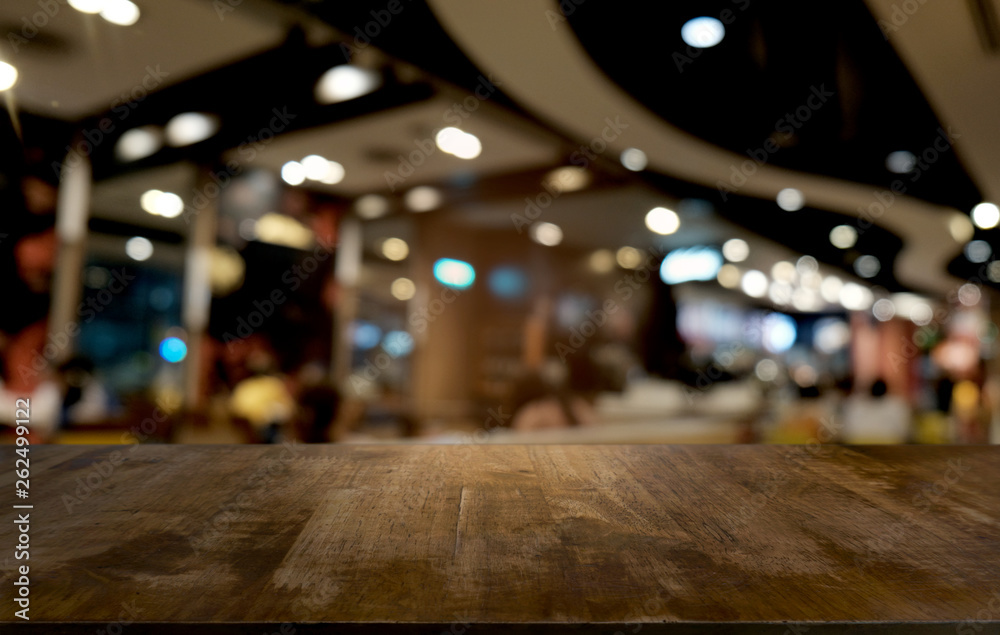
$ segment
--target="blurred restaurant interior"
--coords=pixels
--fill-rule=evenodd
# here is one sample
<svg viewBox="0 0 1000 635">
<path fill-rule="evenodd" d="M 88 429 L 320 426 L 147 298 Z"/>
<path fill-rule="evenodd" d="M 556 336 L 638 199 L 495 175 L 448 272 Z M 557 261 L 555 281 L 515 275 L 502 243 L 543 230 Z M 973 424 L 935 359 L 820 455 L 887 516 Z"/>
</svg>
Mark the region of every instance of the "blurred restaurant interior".
<svg viewBox="0 0 1000 635">
<path fill-rule="evenodd" d="M 0 132 L 0 251 L 5 309 L 0 315 L 0 439 L 12 442 L 16 399 L 31 398 L 33 442 L 46 443 L 898 443 L 1000 443 L 999 286 L 1000 120 L 994 102 L 1000 63 L 1000 14 L 991 2 L 873 0 L 837 2 L 521 0 L 480 4 L 461 0 L 5 0 L 0 6 L 0 92 L 7 111 Z"/>
</svg>

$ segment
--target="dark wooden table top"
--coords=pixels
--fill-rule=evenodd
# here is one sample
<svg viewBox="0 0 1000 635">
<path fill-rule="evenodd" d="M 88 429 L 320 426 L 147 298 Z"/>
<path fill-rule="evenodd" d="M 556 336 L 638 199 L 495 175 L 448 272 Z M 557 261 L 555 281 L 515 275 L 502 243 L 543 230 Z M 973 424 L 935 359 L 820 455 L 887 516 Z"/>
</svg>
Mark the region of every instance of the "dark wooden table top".
<svg viewBox="0 0 1000 635">
<path fill-rule="evenodd" d="M 412 633 L 775 633 L 1000 633 L 1000 447 L 664 446 L 371 445 L 363 446 L 34 446 L 29 500 L 15 499 L 14 446 L 1 447 L 0 490 L 7 502 L 0 512 L 0 561 L 5 555 L 0 631 L 33 630 L 49 633 Z M 21 560 L 11 558 L 19 536 L 12 504 L 30 503 L 30 623 L 15 618 L 11 597 Z"/>
</svg>

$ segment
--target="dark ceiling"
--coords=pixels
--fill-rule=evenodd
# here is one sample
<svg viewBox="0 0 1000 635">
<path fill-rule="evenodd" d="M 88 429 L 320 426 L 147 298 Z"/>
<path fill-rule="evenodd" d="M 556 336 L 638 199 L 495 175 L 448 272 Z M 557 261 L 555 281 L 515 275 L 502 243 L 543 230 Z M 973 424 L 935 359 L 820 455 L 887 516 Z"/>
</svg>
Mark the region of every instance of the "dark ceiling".
<svg viewBox="0 0 1000 635">
<path fill-rule="evenodd" d="M 670 123 L 722 147 L 779 166 L 888 188 L 897 179 L 904 181 L 906 194 L 966 211 L 983 199 L 953 151 L 928 152 L 925 167 L 903 175 L 889 172 L 884 161 L 891 152 L 905 150 L 919 156 L 932 147 L 942 125 L 862 1 L 850 0 L 834 3 L 735 0 L 685 1 L 652 4 L 638 0 L 587 0 L 567 17 L 589 54 L 611 79 Z M 710 49 L 691 49 L 680 38 L 681 25 L 696 16 L 716 17 L 729 22 L 723 42 Z M 780 148 L 768 153 L 769 138 Z"/>
<path fill-rule="evenodd" d="M 586 0 L 566 17 L 588 53 L 611 79 L 668 122 L 721 147 L 791 169 L 871 184 L 874 193 L 901 179 L 908 195 L 966 211 L 982 198 L 953 151 L 942 151 L 925 170 L 893 175 L 884 160 L 891 151 L 908 150 L 918 155 L 933 144 L 940 125 L 927 101 L 860 0 L 830 4 L 737 0 L 686 1 L 652 4 L 635 0 Z M 431 84 L 399 82 L 389 67 L 382 90 L 352 102 L 318 107 L 312 99 L 312 79 L 344 58 L 341 46 L 309 50 L 298 30 L 293 30 L 284 46 L 154 93 L 129 125 L 160 124 L 181 110 L 219 112 L 225 125 L 219 135 L 193 148 L 163 152 L 126 167 L 115 162 L 108 142 L 94 156 L 96 178 L 199 156 L 210 162 L 224 149 L 236 146 L 271 108 L 287 105 L 301 114 L 294 127 L 306 128 L 426 99 L 435 94 Z M 834 249 L 826 238 L 831 228 L 857 219 L 816 209 L 789 215 L 772 202 L 735 195 L 723 197 L 715 189 L 691 185 L 665 174 L 643 173 L 646 182 L 671 196 L 709 200 L 717 214 L 754 232 L 853 273 L 852 261 L 863 253 L 877 256 L 884 268 L 871 282 L 892 290 L 901 290 L 890 265 L 903 246 L 898 236 L 877 227 L 863 234 L 854 250 Z M 474 89 L 482 73 L 446 34 L 424 0 L 415 0 L 369 41 L 379 48 L 461 88 Z M 366 0 L 349 3 L 322 1 L 282 3 L 306 9 L 349 35 L 372 20 L 372 12 L 384 9 L 384 0 Z M 679 38 L 681 24 L 698 15 L 715 16 L 729 22 L 724 42 L 710 49 L 691 49 Z M 26 117 L 26 136 L 33 135 L 56 153 L 65 139 L 65 126 Z M 501 91 L 492 101 L 528 119 L 534 119 Z M 498 198 L 517 193 L 493 187 Z M 253 85 L 255 89 L 234 93 L 234 87 Z M 91 127 L 102 114 L 80 124 Z"/>
</svg>

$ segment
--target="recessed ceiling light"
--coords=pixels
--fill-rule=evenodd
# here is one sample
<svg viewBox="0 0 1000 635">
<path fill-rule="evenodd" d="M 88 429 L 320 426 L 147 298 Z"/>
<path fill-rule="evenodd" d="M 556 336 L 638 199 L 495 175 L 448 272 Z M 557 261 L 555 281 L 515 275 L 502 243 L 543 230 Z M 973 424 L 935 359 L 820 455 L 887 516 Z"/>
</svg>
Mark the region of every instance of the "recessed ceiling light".
<svg viewBox="0 0 1000 635">
<path fill-rule="evenodd" d="M 158 215 L 168 218 L 174 218 L 180 215 L 183 211 L 184 205 L 182 200 L 177 194 L 170 192 L 163 192 L 156 198 L 155 207 Z"/>
<path fill-rule="evenodd" d="M 404 260 L 409 255 L 409 248 L 407 243 L 400 238 L 392 237 L 383 241 L 381 245 L 381 251 L 383 256 L 389 260 L 396 261 Z"/>
<path fill-rule="evenodd" d="M 131 238 L 126 242 L 125 249 L 127 255 L 134 260 L 139 261 L 144 261 L 152 256 L 154 249 L 151 241 L 144 237 L 137 236 Z"/>
<path fill-rule="evenodd" d="M 592 252 L 588 259 L 588 266 L 594 273 L 602 274 L 608 273 L 615 269 L 616 261 L 615 254 L 607 249 L 599 249 Z"/>
<path fill-rule="evenodd" d="M 694 48 L 709 48 L 715 46 L 721 42 L 725 35 L 725 29 L 723 24 L 720 20 L 710 17 L 698 17 L 690 20 L 681 27 L 681 36 L 684 42 Z"/>
<path fill-rule="evenodd" d="M 816 258 L 810 255 L 802 255 L 796 262 L 796 270 L 800 275 L 804 276 L 818 272 L 819 264 Z"/>
<path fill-rule="evenodd" d="M 763 272 L 756 270 L 749 270 L 743 274 L 740 287 L 746 295 L 756 298 L 763 298 L 768 292 L 769 283 L 767 277 Z"/>
<path fill-rule="evenodd" d="M 18 70 L 12 65 L 5 62 L 0 62 L 0 92 L 8 90 L 16 84 L 18 77 Z"/>
<path fill-rule="evenodd" d="M 305 177 L 311 180 L 322 182 L 326 184 L 336 184 L 343 180 L 345 173 L 343 166 L 339 163 L 314 154 L 304 157 L 300 162 L 303 168 Z"/>
<path fill-rule="evenodd" d="M 980 288 L 976 284 L 970 283 L 966 283 L 959 288 L 958 293 L 958 298 L 960 303 L 965 306 L 975 306 L 980 300 L 982 294 Z"/>
<path fill-rule="evenodd" d="M 735 265 L 730 264 L 726 264 L 719 268 L 717 275 L 717 279 L 720 285 L 728 289 L 733 289 L 739 286 L 742 278 L 742 275 L 740 271 Z"/>
<path fill-rule="evenodd" d="M 355 201 L 354 206 L 355 211 L 359 217 L 367 220 L 371 220 L 385 215 L 389 210 L 389 203 L 385 197 L 375 194 L 369 194 L 361 197 Z"/>
<path fill-rule="evenodd" d="M 339 183 L 344 179 L 346 172 L 342 164 L 335 161 L 328 161 L 328 168 L 325 176 L 321 180 L 322 183 L 327 184 L 335 184 Z"/>
<path fill-rule="evenodd" d="M 531 238 L 536 242 L 545 246 L 555 246 L 561 243 L 563 238 L 563 233 L 560 227 L 552 223 L 543 222 L 533 224 L 529 230 Z"/>
<path fill-rule="evenodd" d="M 805 199 L 803 194 L 800 190 L 793 188 L 785 188 L 778 192 L 776 199 L 778 206 L 783 210 L 791 212 L 797 211 L 803 208 L 805 203 Z"/>
<path fill-rule="evenodd" d="M 194 144 L 205 140 L 214 135 L 219 130 L 219 121 L 216 116 L 198 112 L 188 112 L 176 115 L 165 125 L 165 136 L 168 144 L 175 147 L 181 147 Z"/>
<path fill-rule="evenodd" d="M 885 298 L 881 298 L 874 303 L 872 307 L 872 314 L 880 321 L 885 322 L 890 320 L 896 315 L 896 308 L 893 302 L 889 299 Z"/>
<path fill-rule="evenodd" d="M 854 282 L 848 282 L 841 287 L 839 295 L 839 301 L 842 306 L 849 310 L 860 311 L 867 310 L 873 304 L 874 298 L 872 292 L 867 288 Z"/>
<path fill-rule="evenodd" d="M 840 225 L 833 228 L 829 235 L 829 239 L 832 245 L 840 249 L 848 249 L 852 247 L 856 244 L 858 236 L 857 230 L 853 227 L 848 225 Z"/>
<path fill-rule="evenodd" d="M 303 167 L 306 178 L 313 180 L 319 181 L 326 177 L 330 168 L 328 160 L 321 156 L 315 154 L 304 157 L 300 162 Z"/>
<path fill-rule="evenodd" d="M 269 212 L 262 215 L 255 226 L 256 239 L 261 242 L 298 249 L 308 249 L 315 243 L 315 233 L 301 222 L 289 216 L 273 212 Z"/>
<path fill-rule="evenodd" d="M 895 151 L 888 155 L 885 162 L 887 169 L 892 172 L 901 174 L 911 172 L 916 165 L 916 157 L 910 151 Z"/>
<path fill-rule="evenodd" d="M 959 212 L 953 212 L 948 222 L 948 226 L 949 232 L 957 243 L 965 243 L 972 239 L 975 233 L 975 227 L 969 217 Z"/>
<path fill-rule="evenodd" d="M 828 276 L 823 279 L 820 288 L 820 293 L 824 300 L 830 303 L 834 303 L 839 301 L 840 293 L 844 283 L 837 276 Z"/>
<path fill-rule="evenodd" d="M 648 159 L 646 155 L 643 151 L 636 148 L 628 148 L 621 153 L 620 160 L 623 166 L 629 170 L 634 171 L 640 171 L 646 168 L 648 163 Z"/>
<path fill-rule="evenodd" d="M 297 161 L 288 161 L 282 167 L 281 172 L 281 176 L 284 181 L 290 185 L 295 186 L 302 184 L 306 178 L 306 171 L 303 165 Z"/>
<path fill-rule="evenodd" d="M 435 136 L 435 141 L 439 149 L 448 154 L 464 159 L 473 159 L 479 156 L 482 150 L 482 146 L 480 140 L 475 135 L 463 131 L 454 127 L 446 127 L 438 132 Z"/>
<path fill-rule="evenodd" d="M 795 265 L 787 261 L 779 261 L 772 266 L 771 273 L 772 276 L 775 280 L 788 283 L 793 283 L 797 278 L 797 271 Z"/>
<path fill-rule="evenodd" d="M 121 26 L 130 26 L 136 23 L 140 16 L 140 10 L 138 6 L 129 0 L 106 0 L 104 6 L 100 12 L 101 17 L 114 24 Z"/>
<path fill-rule="evenodd" d="M 854 261 L 854 268 L 856 273 L 863 278 L 871 278 L 878 274 L 881 268 L 881 263 L 875 256 L 869 255 L 862 255 Z"/>
<path fill-rule="evenodd" d="M 318 102 L 322 104 L 330 104 L 350 100 L 372 92 L 381 85 L 381 77 L 377 72 L 346 64 L 333 67 L 324 73 L 317 82 L 315 90 L 315 95 Z"/>
<path fill-rule="evenodd" d="M 669 235 L 674 233 L 680 228 L 680 220 L 678 215 L 672 210 L 662 207 L 656 207 L 649 211 L 645 218 L 645 223 L 648 229 L 660 235 Z"/>
<path fill-rule="evenodd" d="M 991 229 L 1000 224 L 1000 209 L 993 203 L 984 202 L 975 206 L 972 211 L 972 219 L 975 225 L 982 229 Z"/>
<path fill-rule="evenodd" d="M 169 218 L 174 218 L 180 215 L 183 211 L 184 205 L 182 199 L 177 195 L 171 192 L 165 192 L 154 189 L 144 192 L 140 197 L 140 207 L 149 214 Z"/>
<path fill-rule="evenodd" d="M 402 277 L 394 280 L 391 284 L 390 291 L 394 298 L 401 301 L 405 301 L 411 299 L 415 296 L 416 290 L 415 284 L 408 278 Z"/>
<path fill-rule="evenodd" d="M 634 247 L 628 246 L 622 246 L 616 253 L 616 260 L 621 267 L 628 269 L 637 269 L 642 263 L 642 255 L 640 251 Z"/>
<path fill-rule="evenodd" d="M 435 188 L 428 186 L 419 186 L 407 192 L 404 198 L 404 202 L 411 211 L 416 212 L 426 212 L 434 209 L 440 206 L 442 199 L 441 193 Z"/>
<path fill-rule="evenodd" d="M 791 303 L 794 290 L 793 286 L 786 282 L 776 280 L 771 282 L 768 291 L 768 296 L 770 300 L 776 304 L 784 306 Z"/>
<path fill-rule="evenodd" d="M 723 256 L 728 260 L 732 262 L 741 262 L 747 259 L 750 251 L 749 246 L 746 241 L 738 238 L 734 238 L 725 242 L 722 247 Z"/>
<path fill-rule="evenodd" d="M 146 212 L 154 215 L 158 215 L 156 208 L 156 200 L 162 193 L 162 191 L 155 189 L 144 192 L 140 197 L 140 207 Z"/>
<path fill-rule="evenodd" d="M 120 161 L 127 162 L 139 160 L 150 156 L 160 150 L 163 144 L 162 134 L 159 128 L 152 126 L 144 126 L 127 130 L 118 140 L 115 147 L 115 155 Z"/>
<path fill-rule="evenodd" d="M 806 312 L 819 311 L 822 307 L 822 301 L 819 295 L 813 290 L 801 287 L 794 290 L 792 296 L 792 306 L 799 311 Z"/>
<path fill-rule="evenodd" d="M 551 171 L 544 177 L 544 184 L 547 188 L 561 193 L 566 192 L 578 191 L 586 187 L 591 182 L 591 174 L 585 169 L 578 166 L 562 166 Z"/>
<path fill-rule="evenodd" d="M 975 263 L 980 263 L 988 261 L 993 253 L 992 247 L 988 242 L 981 240 L 972 240 L 964 247 L 964 254 L 969 261 Z"/>
</svg>

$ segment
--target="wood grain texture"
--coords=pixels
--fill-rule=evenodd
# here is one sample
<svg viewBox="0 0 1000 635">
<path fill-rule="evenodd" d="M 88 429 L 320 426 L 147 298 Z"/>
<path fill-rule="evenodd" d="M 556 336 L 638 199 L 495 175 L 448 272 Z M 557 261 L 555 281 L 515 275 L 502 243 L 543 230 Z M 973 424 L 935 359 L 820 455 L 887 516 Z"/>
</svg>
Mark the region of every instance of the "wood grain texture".
<svg viewBox="0 0 1000 635">
<path fill-rule="evenodd" d="M 293 622 L 296 632 L 539 632 L 570 632 L 719 633 L 792 633 L 784 622 L 805 623 L 810 632 L 1000 633 L 1000 447 L 636 446 L 142 446 L 35 447 L 31 451 L 31 630 L 56 633 L 89 632 L 134 614 L 142 632 L 193 632 L 272 633 Z M 14 514 L 8 503 L 0 516 L 0 547 L 6 554 L 15 545 Z M 15 621 L 9 600 L 14 571 L 4 568 L 2 630 L 26 627 Z M 14 490 L 12 447 L 4 451 L 0 491 Z"/>
</svg>

